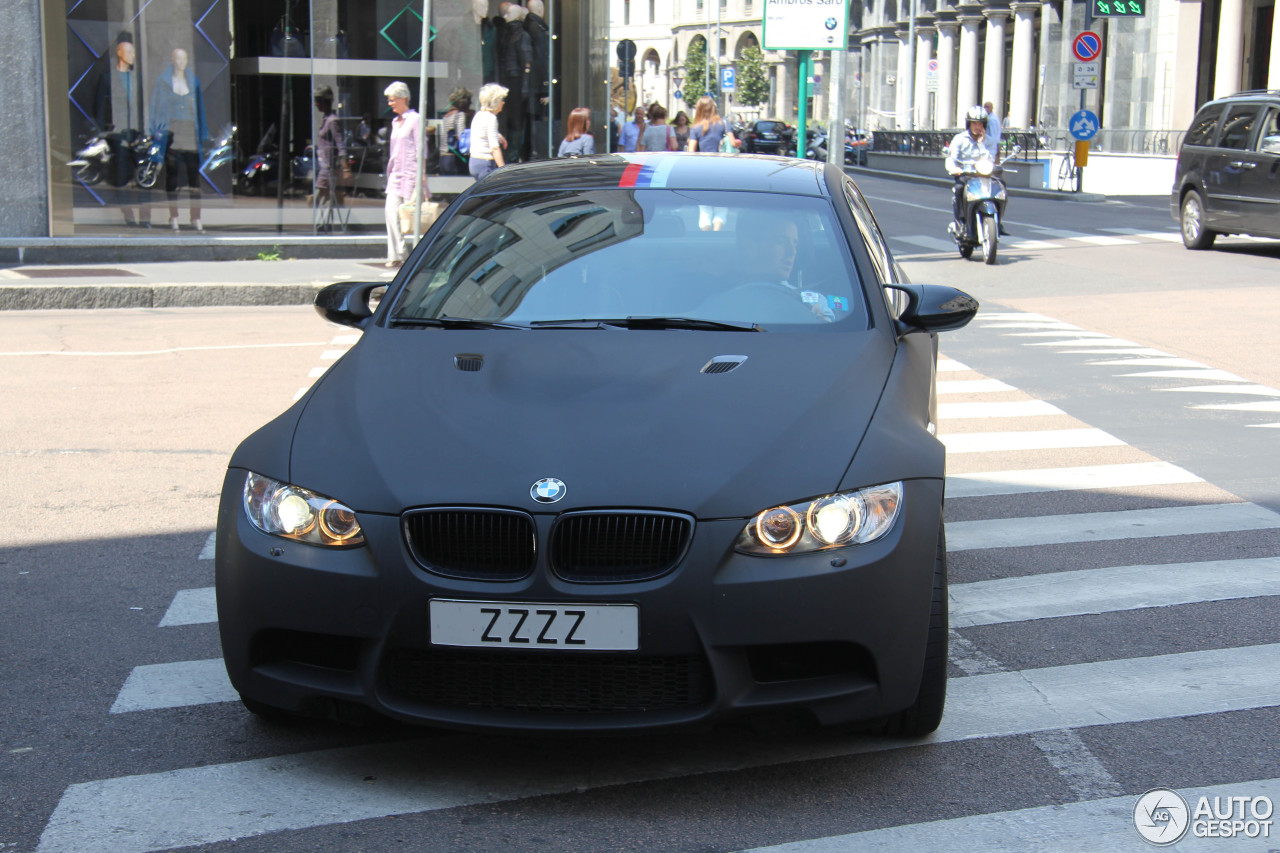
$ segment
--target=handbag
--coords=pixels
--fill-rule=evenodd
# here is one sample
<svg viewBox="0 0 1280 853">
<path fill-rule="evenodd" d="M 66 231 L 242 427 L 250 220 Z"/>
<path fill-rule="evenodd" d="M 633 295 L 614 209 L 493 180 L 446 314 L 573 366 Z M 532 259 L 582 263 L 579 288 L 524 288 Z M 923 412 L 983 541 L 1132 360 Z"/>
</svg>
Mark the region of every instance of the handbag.
<svg viewBox="0 0 1280 853">
<path fill-rule="evenodd" d="M 738 154 L 738 149 L 734 145 L 730 137 L 730 132 L 726 123 L 724 133 L 720 141 L 719 152 L 726 154 Z"/>
<path fill-rule="evenodd" d="M 421 229 L 424 233 L 438 217 L 440 210 L 440 203 L 424 200 L 421 204 Z M 400 205 L 399 213 L 401 232 L 405 234 L 413 232 L 414 205 L 411 201 Z"/>
</svg>

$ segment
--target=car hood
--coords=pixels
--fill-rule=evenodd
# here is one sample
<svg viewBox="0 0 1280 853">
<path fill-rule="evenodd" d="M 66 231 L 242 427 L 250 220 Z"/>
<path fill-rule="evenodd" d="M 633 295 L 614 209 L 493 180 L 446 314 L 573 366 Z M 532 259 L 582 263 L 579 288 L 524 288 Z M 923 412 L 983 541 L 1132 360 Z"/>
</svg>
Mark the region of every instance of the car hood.
<svg viewBox="0 0 1280 853">
<path fill-rule="evenodd" d="M 745 517 L 770 506 L 836 490 L 877 407 L 895 351 L 890 337 L 874 332 L 751 333 L 629 330 L 410 330 L 374 328 L 322 378 L 300 416 L 291 449 L 290 480 L 366 512 L 396 513 L 421 505 L 487 505 L 556 512 L 585 507 L 658 508 L 689 512 L 701 518 Z M 565 482 L 566 496 L 553 506 L 534 502 L 529 490 L 542 477 Z M 702 368 L 717 356 L 747 357 L 730 372 L 704 373 Z M 455 362 L 461 355 L 484 357 L 479 370 L 461 370 Z"/>
</svg>

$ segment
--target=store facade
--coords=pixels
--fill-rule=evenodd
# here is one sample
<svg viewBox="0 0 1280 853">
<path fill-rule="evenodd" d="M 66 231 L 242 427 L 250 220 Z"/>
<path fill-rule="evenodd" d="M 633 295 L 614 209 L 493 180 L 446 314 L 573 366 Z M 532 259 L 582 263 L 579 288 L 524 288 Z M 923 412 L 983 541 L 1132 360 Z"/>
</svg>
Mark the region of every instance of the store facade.
<svg viewBox="0 0 1280 853">
<path fill-rule="evenodd" d="M 0 135 L 28 150 L 44 150 L 44 181 L 26 181 L 44 200 L 41 218 L 0 216 L 0 236 L 128 237 L 160 230 L 191 234 L 327 234 L 373 232 L 383 229 L 383 178 L 391 113 L 384 91 L 394 80 L 408 84 L 414 109 L 425 99 L 427 185 L 435 194 L 455 194 L 472 182 L 442 119 L 457 105 L 478 109 L 477 93 L 485 82 L 500 82 L 511 90 L 502 118 L 510 161 L 546 158 L 563 134 L 563 119 L 573 107 L 589 106 L 603 139 L 606 91 L 587 81 L 606 77 L 607 7 L 605 0 L 528 0 L 515 15 L 496 0 L 96 0 L 43 0 L 38 15 L 17 21 L 15 40 L 34 24 L 40 49 L 36 73 L 43 103 L 30 99 L 5 118 L 17 120 Z M 424 13 L 430 20 L 427 55 L 423 57 Z M 27 209 L 42 208 L 24 193 Z"/>
</svg>

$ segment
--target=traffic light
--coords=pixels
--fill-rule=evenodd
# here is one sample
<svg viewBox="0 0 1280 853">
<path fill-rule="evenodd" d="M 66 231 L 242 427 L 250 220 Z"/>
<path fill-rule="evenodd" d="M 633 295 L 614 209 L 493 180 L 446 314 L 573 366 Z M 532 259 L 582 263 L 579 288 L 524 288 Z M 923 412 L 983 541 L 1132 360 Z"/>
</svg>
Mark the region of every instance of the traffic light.
<svg viewBox="0 0 1280 853">
<path fill-rule="evenodd" d="M 1092 17 L 1138 17 L 1145 16 L 1147 0 L 1092 0 Z"/>
<path fill-rule="evenodd" d="M 634 40 L 624 39 L 619 42 L 616 49 L 616 53 L 619 61 L 618 65 L 619 75 L 624 79 L 632 77 L 635 72 L 635 57 L 637 50 Z"/>
</svg>

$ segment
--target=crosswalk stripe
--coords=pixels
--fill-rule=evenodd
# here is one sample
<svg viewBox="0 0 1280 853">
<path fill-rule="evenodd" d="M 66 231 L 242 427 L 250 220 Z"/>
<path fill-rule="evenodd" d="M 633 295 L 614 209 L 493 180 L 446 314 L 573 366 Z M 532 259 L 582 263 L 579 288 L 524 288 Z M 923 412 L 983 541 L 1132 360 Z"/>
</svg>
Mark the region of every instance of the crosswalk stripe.
<svg viewBox="0 0 1280 853">
<path fill-rule="evenodd" d="M 1061 430 L 945 434 L 938 437 L 949 453 L 965 453 L 1122 446 L 1126 443 L 1098 428 L 1076 428 Z"/>
<path fill-rule="evenodd" d="M 211 623 L 217 620 L 215 587 L 179 590 L 158 626 L 164 627 Z"/>
<path fill-rule="evenodd" d="M 1169 242 L 1182 242 L 1181 234 L 1175 232 L 1156 232 L 1124 227 L 1107 227 L 1098 229 L 1106 232 Z"/>
<path fill-rule="evenodd" d="M 1000 673 L 951 679 L 943 726 L 928 741 L 803 736 L 761 744 L 745 753 L 738 737 L 704 738 L 694 753 L 680 740 L 667 747 L 649 740 L 630 745 L 611 745 L 610 761 L 586 762 L 575 751 L 534 749 L 478 738 L 427 739 L 288 755 L 73 784 L 68 787 L 42 833 L 37 853 L 143 853 L 310 827 L 629 784 L 897 749 L 910 746 L 1200 715 L 1280 705 L 1280 645 L 1261 645 Z"/>
<path fill-rule="evenodd" d="M 1005 418 L 1056 415 L 1064 414 L 1062 410 L 1045 401 L 1035 400 L 1009 402 L 938 403 L 938 415 L 941 420 L 954 419 Z"/>
<path fill-rule="evenodd" d="M 1059 340 L 1027 343 L 1028 346 L 1045 347 L 1071 347 L 1094 348 L 1103 351 L 1116 348 L 1132 348 L 1140 346 L 1131 341 L 1105 336 L 1094 338 L 1089 337 L 1089 333 L 1075 335 L 1069 340 Z"/>
<path fill-rule="evenodd" d="M 1280 528 L 1280 515 L 1252 503 L 1232 503 L 1038 517 L 1025 517 L 953 522 L 947 524 L 947 551 L 957 551 L 1200 534 Z"/>
<path fill-rule="evenodd" d="M 1062 229 L 1057 229 L 1031 224 L 1027 224 L 1022 227 L 1053 239 L 1078 239 L 1089 235 L 1080 232 Z"/>
<path fill-rule="evenodd" d="M 1132 487 L 1200 482 L 1201 478 L 1177 466 L 1164 462 L 1151 462 L 1049 469 L 1029 469 L 949 475 L 946 479 L 946 495 L 949 499 L 982 496 L 1003 495 L 1045 491 L 1127 488 Z"/>
<path fill-rule="evenodd" d="M 1280 401 L 1260 401 L 1240 403 L 1206 404 L 1195 405 L 1190 408 L 1205 410 L 1241 411 L 1258 412 L 1280 412 Z"/>
<path fill-rule="evenodd" d="M 1268 397 L 1280 397 L 1280 390 L 1257 384 L 1250 384 L 1246 385 L 1216 385 L 1181 387 L 1158 390 L 1169 392 L 1207 393 L 1220 393 L 1263 396 Z"/>
<path fill-rule="evenodd" d="M 945 358 L 938 360 L 937 368 L 938 372 L 958 372 L 967 371 L 971 369 L 966 365 L 952 359 Z"/>
<path fill-rule="evenodd" d="M 1206 369 L 1205 365 L 1188 359 L 1169 357 L 1136 357 L 1130 358 L 1100 360 L 1087 362 L 1091 365 L 1102 366 L 1143 367 L 1190 368 L 1197 368 Z"/>
<path fill-rule="evenodd" d="M 231 685 L 222 658 L 217 659 L 138 666 L 132 671 L 109 711 L 113 714 L 232 701 L 238 699 L 238 694 Z"/>
<path fill-rule="evenodd" d="M 1066 248 L 1062 244 L 1025 238 L 1010 237 L 1006 237 L 1005 240 L 1009 247 L 1018 250 L 1040 250 Z"/>
<path fill-rule="evenodd" d="M 1233 599 L 1280 595 L 1280 557 L 1158 565 L 1119 566 L 956 584 L 949 586 L 951 625 L 958 628 Z"/>
<path fill-rule="evenodd" d="M 1103 339 L 1114 340 L 1111 336 L 1104 333 L 1091 332 L 1074 329 L 1065 329 L 1061 330 L 1047 330 L 1010 333 L 1009 337 L 1070 338 L 1077 339 Z"/>
<path fill-rule="evenodd" d="M 1243 378 L 1225 371 L 1204 367 L 1193 369 L 1175 369 L 1144 371 L 1131 373 L 1119 374 L 1119 376 L 1127 378 L 1178 378 L 1212 380 L 1227 382 L 1248 382 Z"/>
<path fill-rule="evenodd" d="M 199 554 L 197 559 L 202 560 L 211 560 L 215 558 L 216 538 L 216 531 L 209 533 L 202 549 Z"/>
<path fill-rule="evenodd" d="M 969 850 L 987 853 L 1020 853 L 1031 849 L 1043 853 L 1078 853 L 1082 851 L 1139 851 L 1156 849 L 1142 841 L 1134 825 L 1134 811 L 1139 795 L 1135 794 L 927 822 L 755 848 L 744 853 L 917 853 L 922 850 Z M 1194 809 L 1201 797 L 1225 799 L 1232 796 L 1267 797 L 1273 802 L 1280 798 L 1280 779 L 1263 779 L 1197 788 L 1182 788 L 1178 791 Z M 1240 845 L 1241 838 L 1225 841 L 1219 838 L 1199 838 L 1189 832 L 1172 850 L 1192 852 L 1252 849 L 1264 851 L 1275 847 L 1263 838 L 1260 843 Z"/>
<path fill-rule="evenodd" d="M 1003 392 L 1019 390 L 1015 387 L 994 379 L 973 380 L 937 381 L 936 388 L 938 395 L 944 395 Z"/>
<path fill-rule="evenodd" d="M 936 251 L 953 252 L 957 250 L 955 241 L 949 241 L 925 235 L 894 235 L 890 240 L 923 247 Z"/>
<path fill-rule="evenodd" d="M 1136 245 L 1139 241 L 1125 238 L 1102 235 L 1084 235 L 1072 238 L 1074 241 L 1096 245 L 1105 246 Z"/>
<path fill-rule="evenodd" d="M 979 315 L 980 328 L 987 329 L 1025 329 L 1048 330 L 1079 331 L 1080 327 L 1067 323 L 1055 321 L 1041 321 L 1019 322 L 1013 321 L 981 322 L 985 316 Z"/>
</svg>

